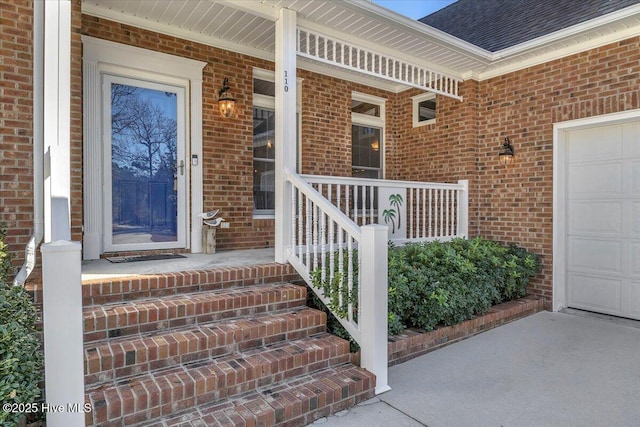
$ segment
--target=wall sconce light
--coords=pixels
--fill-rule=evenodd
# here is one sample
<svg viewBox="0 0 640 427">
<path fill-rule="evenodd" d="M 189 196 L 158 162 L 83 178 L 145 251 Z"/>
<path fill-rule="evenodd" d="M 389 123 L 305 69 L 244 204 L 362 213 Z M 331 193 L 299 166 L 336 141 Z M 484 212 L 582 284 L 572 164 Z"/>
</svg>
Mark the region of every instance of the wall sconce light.
<svg viewBox="0 0 640 427">
<path fill-rule="evenodd" d="M 219 110 L 222 117 L 229 118 L 235 116 L 235 98 L 231 97 L 228 92 L 230 88 L 228 84 L 228 79 L 226 76 L 223 80 L 222 87 L 218 91 L 218 96 Z"/>
<path fill-rule="evenodd" d="M 380 148 L 378 140 L 374 140 L 371 144 L 371 149 L 372 147 L 373 151 L 378 152 Z"/>
<path fill-rule="evenodd" d="M 504 141 L 502 151 L 500 151 L 499 156 L 500 162 L 506 167 L 513 162 L 515 153 L 514 148 L 507 136 Z"/>
</svg>

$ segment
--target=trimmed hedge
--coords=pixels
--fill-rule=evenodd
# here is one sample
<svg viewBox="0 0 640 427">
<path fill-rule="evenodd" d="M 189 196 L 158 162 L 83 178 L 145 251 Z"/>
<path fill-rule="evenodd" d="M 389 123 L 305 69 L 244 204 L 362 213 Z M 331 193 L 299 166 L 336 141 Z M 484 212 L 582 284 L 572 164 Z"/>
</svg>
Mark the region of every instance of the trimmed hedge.
<svg viewBox="0 0 640 427">
<path fill-rule="evenodd" d="M 486 312 L 491 306 L 525 296 L 528 283 L 540 270 L 540 259 L 536 254 L 515 246 L 506 247 L 497 242 L 479 238 L 469 239 L 455 239 L 449 242 L 438 242 L 418 243 L 397 247 L 390 244 L 388 266 L 389 297 L 388 302 L 388 334 L 393 335 L 401 333 L 404 329 L 413 327 L 428 330 L 459 323 Z M 357 294 L 340 296 L 344 304 L 340 305 L 336 283 L 329 283 L 321 280 L 321 269 L 312 271 L 313 285 L 329 297 L 331 308 L 341 316 L 346 316 L 346 302 L 351 301 L 357 314 Z M 346 338 L 350 336 L 317 297 L 311 292 L 311 304 L 325 311 L 328 315 L 328 328 L 331 333 Z M 335 272 L 336 280 L 347 276 L 347 271 L 339 272 L 336 265 Z M 358 280 L 357 262 L 353 265 L 354 283 Z M 352 340 L 352 350 L 358 348 Z M 353 260 L 357 259 L 357 251 L 354 251 Z"/>
<path fill-rule="evenodd" d="M 407 245 L 400 247 L 391 247 L 389 251 L 389 334 L 396 334 L 411 326 L 431 331 L 438 326 L 453 325 L 469 319 L 478 314 L 484 313 L 493 305 L 524 296 L 529 279 L 540 271 L 540 261 L 537 255 L 515 246 L 506 247 L 496 242 L 479 238 L 469 240 L 455 239 L 449 242 L 433 242 Z"/>
<path fill-rule="evenodd" d="M 0 404 L 33 404 L 40 395 L 38 384 L 41 378 L 42 360 L 42 355 L 40 351 L 40 343 L 36 335 L 36 311 L 31 301 L 31 297 L 23 286 L 14 286 L 10 281 L 13 270 L 4 240 L 5 232 L 4 227 L 0 232 Z M 15 412 L 0 411 L 0 426 L 17 426 L 23 414 Z"/>
</svg>

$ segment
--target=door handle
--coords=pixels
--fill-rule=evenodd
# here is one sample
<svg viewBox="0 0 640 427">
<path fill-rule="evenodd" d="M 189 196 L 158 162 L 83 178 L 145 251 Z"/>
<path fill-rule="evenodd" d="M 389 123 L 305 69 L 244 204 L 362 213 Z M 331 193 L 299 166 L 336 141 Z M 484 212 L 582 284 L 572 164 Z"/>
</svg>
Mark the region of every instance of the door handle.
<svg viewBox="0 0 640 427">
<path fill-rule="evenodd" d="M 181 176 L 184 175 L 185 161 L 181 159 L 177 167 L 180 171 L 180 174 Z"/>
</svg>

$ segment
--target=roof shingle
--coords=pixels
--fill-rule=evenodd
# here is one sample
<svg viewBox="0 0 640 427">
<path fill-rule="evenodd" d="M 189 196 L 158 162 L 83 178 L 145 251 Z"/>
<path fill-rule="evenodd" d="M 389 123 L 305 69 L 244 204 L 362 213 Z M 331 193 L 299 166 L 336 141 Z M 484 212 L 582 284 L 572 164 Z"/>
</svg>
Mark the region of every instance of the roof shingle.
<svg viewBox="0 0 640 427">
<path fill-rule="evenodd" d="M 607 14 L 635 4 L 639 4 L 640 0 L 459 0 L 447 7 L 423 18 L 419 21 L 492 52 L 499 51 Z"/>
</svg>

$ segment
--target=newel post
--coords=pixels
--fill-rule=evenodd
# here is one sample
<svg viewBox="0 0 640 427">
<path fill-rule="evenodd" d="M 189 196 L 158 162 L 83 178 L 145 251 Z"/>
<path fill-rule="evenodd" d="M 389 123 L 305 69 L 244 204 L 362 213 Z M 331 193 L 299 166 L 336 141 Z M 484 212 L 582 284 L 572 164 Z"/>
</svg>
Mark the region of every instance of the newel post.
<svg viewBox="0 0 640 427">
<path fill-rule="evenodd" d="M 42 245 L 43 309 L 45 367 L 45 384 L 46 402 L 49 407 L 47 414 L 47 425 L 51 427 L 79 427 L 85 425 L 84 389 L 83 331 L 81 268 L 81 246 L 79 242 L 58 241 Z"/>
<path fill-rule="evenodd" d="M 463 186 L 463 189 L 458 192 L 458 219 L 457 217 L 458 231 L 457 236 L 459 237 L 468 238 L 469 234 L 468 233 L 469 204 L 469 180 L 459 180 L 458 183 Z"/>
<path fill-rule="evenodd" d="M 377 224 L 362 226 L 362 239 L 360 243 L 361 261 L 360 279 L 361 283 L 361 318 L 358 322 L 361 326 L 361 366 L 376 375 L 376 395 L 390 390 L 388 383 L 388 283 L 388 227 Z"/>
</svg>

